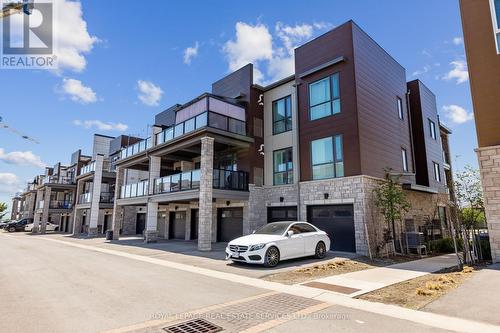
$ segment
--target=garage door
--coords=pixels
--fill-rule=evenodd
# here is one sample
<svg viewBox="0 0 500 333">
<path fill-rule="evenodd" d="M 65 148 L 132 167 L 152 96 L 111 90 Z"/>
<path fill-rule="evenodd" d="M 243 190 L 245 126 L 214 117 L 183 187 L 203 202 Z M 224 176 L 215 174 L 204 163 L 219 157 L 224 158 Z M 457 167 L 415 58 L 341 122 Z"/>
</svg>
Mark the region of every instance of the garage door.
<svg viewBox="0 0 500 333">
<path fill-rule="evenodd" d="M 169 224 L 169 238 L 172 239 L 185 239 L 185 225 L 186 213 L 184 212 L 171 212 Z"/>
<path fill-rule="evenodd" d="M 228 242 L 234 239 L 243 235 L 243 208 L 232 208 L 228 209 L 218 209 L 218 218 L 217 237 L 218 241 L 223 242 Z"/>
<path fill-rule="evenodd" d="M 331 250 L 337 251 L 354 252 L 356 251 L 355 242 L 355 234 L 353 212 L 353 205 L 323 205 L 321 206 L 308 206 L 307 212 L 308 214 L 308 221 L 322 230 L 328 233 L 332 241 Z"/>
</svg>

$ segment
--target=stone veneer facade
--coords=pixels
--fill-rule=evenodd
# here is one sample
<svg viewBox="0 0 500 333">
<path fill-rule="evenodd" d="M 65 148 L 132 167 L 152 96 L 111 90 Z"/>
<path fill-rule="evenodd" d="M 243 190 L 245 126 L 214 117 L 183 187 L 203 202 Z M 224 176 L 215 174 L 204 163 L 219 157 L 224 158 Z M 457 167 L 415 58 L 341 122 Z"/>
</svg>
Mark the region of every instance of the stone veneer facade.
<svg viewBox="0 0 500 333">
<path fill-rule="evenodd" d="M 476 151 L 478 155 L 483 191 L 486 218 L 487 222 L 492 256 L 493 262 L 500 262 L 500 145 L 478 148 Z"/>
</svg>

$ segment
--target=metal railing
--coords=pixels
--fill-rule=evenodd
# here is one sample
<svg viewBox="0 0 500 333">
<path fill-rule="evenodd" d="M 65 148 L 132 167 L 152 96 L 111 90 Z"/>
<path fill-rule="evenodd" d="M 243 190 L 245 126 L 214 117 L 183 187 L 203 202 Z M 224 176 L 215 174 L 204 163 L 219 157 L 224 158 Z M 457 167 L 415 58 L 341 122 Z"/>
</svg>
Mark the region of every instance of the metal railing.
<svg viewBox="0 0 500 333">
<path fill-rule="evenodd" d="M 62 177 L 54 176 L 51 176 L 44 178 L 43 183 L 46 184 L 74 184 L 74 182 L 72 178 L 70 177 Z"/>
<path fill-rule="evenodd" d="M 246 123 L 242 121 L 226 116 L 214 112 L 206 111 L 196 116 L 186 120 L 162 131 L 156 135 L 156 145 L 165 143 L 204 127 L 210 127 L 237 134 L 244 135 L 246 134 Z"/>
<path fill-rule="evenodd" d="M 49 208 L 54 209 L 71 209 L 73 205 L 72 202 L 71 202 L 67 200 L 51 200 L 49 206 Z"/>
<path fill-rule="evenodd" d="M 242 171 L 235 171 L 218 169 L 214 169 L 213 188 L 217 189 L 232 190 L 244 191 L 248 191 L 249 173 Z"/>
<path fill-rule="evenodd" d="M 152 141 L 150 137 L 147 138 L 132 145 L 122 149 L 120 153 L 120 159 L 124 159 L 144 151 L 152 147 Z"/>
<path fill-rule="evenodd" d="M 101 192 L 100 197 L 100 203 L 114 203 L 114 192 Z"/>
</svg>

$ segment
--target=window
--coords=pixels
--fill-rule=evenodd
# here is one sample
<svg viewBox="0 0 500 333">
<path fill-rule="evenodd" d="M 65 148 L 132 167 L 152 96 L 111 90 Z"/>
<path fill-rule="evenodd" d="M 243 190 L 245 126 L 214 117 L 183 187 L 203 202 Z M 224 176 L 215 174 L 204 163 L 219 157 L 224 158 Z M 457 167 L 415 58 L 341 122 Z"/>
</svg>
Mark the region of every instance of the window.
<svg viewBox="0 0 500 333">
<path fill-rule="evenodd" d="M 430 133 L 431 137 L 435 140 L 437 139 L 436 131 L 436 127 L 435 122 L 429 119 L 429 123 Z"/>
<path fill-rule="evenodd" d="M 401 149 L 402 155 L 403 171 L 408 172 L 408 164 L 407 153 L 406 149 L 403 148 Z"/>
<path fill-rule="evenodd" d="M 434 177 L 437 182 L 441 182 L 441 180 L 440 167 L 438 163 L 434 162 L 433 161 L 434 169 Z"/>
<path fill-rule="evenodd" d="M 273 156 L 274 163 L 273 171 L 274 169 L 273 180 L 274 185 L 278 185 L 289 184 L 293 183 L 293 155 L 292 148 L 288 148 L 282 150 L 274 151 Z"/>
<path fill-rule="evenodd" d="M 341 109 L 340 100 L 339 75 L 337 72 L 336 74 L 312 83 L 309 86 L 310 119 L 315 120 L 335 114 L 340 113 Z"/>
<path fill-rule="evenodd" d="M 490 4 L 492 15 L 492 20 L 494 32 L 494 36 L 497 48 L 497 53 L 500 53 L 500 0 L 490 0 Z"/>
<path fill-rule="evenodd" d="M 316 229 L 310 225 L 308 224 L 302 223 L 298 223 L 293 226 L 300 230 L 300 233 L 316 232 Z"/>
<path fill-rule="evenodd" d="M 343 150 L 343 142 L 341 134 L 333 137 L 329 137 L 312 141 L 311 144 L 312 170 L 312 175 L 313 179 L 322 179 L 338 177 L 344 177 Z"/>
<path fill-rule="evenodd" d="M 292 119 L 291 100 L 291 96 L 287 96 L 272 103 L 273 119 L 273 133 L 274 135 L 289 131 L 292 129 Z"/>
<path fill-rule="evenodd" d="M 402 99 L 398 97 L 397 98 L 397 106 L 399 119 L 403 120 L 404 119 L 403 108 Z"/>
</svg>

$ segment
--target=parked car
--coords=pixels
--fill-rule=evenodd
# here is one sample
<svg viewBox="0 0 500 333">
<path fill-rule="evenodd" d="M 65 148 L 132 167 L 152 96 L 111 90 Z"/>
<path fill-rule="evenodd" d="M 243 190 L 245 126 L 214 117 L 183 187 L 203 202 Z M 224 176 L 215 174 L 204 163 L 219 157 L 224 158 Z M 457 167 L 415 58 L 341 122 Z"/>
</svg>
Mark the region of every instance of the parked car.
<svg viewBox="0 0 500 333">
<path fill-rule="evenodd" d="M 294 222 L 278 222 L 270 223 L 253 232 L 251 235 L 240 237 L 229 242 L 226 248 L 226 260 L 231 260 L 237 262 L 244 262 L 254 264 L 263 264 L 268 267 L 274 267 L 282 260 L 308 256 L 314 256 L 319 259 L 324 258 L 327 250 L 330 248 L 330 240 L 327 234 L 310 223 L 293 221 Z"/>
<path fill-rule="evenodd" d="M 0 224 L 0 229 L 3 229 L 7 224 L 11 222 L 12 221 L 9 220 L 5 221 L 1 221 Z"/>
<path fill-rule="evenodd" d="M 59 227 L 58 225 L 47 222 L 46 225 L 46 231 L 57 231 Z M 34 224 L 35 223 L 30 223 L 25 226 L 24 230 L 30 232 L 33 230 Z"/>
<path fill-rule="evenodd" d="M 21 220 L 13 221 L 12 221 L 6 224 L 3 229 L 9 232 L 25 231 L 24 230 L 25 226 L 28 224 L 29 220 L 27 219 L 19 219 Z"/>
</svg>

